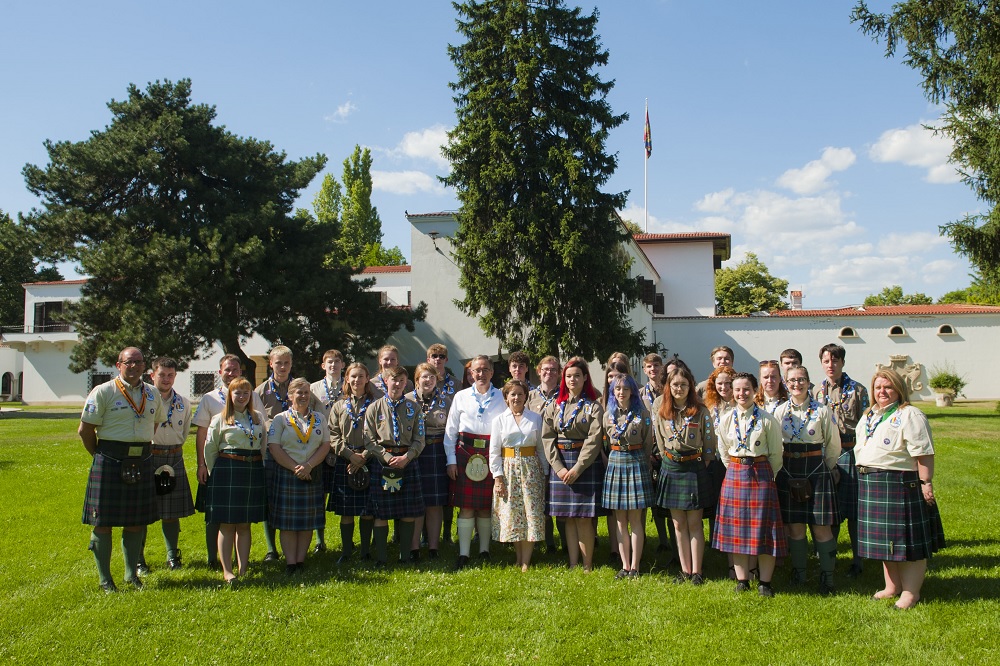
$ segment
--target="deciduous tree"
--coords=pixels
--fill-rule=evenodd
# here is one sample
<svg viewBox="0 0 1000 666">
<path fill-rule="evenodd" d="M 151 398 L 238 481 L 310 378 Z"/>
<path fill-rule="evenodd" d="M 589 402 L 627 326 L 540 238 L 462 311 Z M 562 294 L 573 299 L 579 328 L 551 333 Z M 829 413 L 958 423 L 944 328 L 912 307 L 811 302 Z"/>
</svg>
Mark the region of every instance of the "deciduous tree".
<svg viewBox="0 0 1000 666">
<path fill-rule="evenodd" d="M 733 267 L 725 267 L 717 271 L 715 277 L 716 310 L 718 315 L 744 315 L 753 313 L 787 309 L 788 281 L 771 276 L 769 270 L 754 253 L 747 253 L 744 259 Z"/>
<path fill-rule="evenodd" d="M 884 287 L 880 293 L 867 296 L 862 304 L 866 307 L 871 306 L 917 305 L 925 305 L 933 303 L 933 299 L 925 294 L 918 292 L 911 294 L 904 294 L 902 287 L 899 285 Z"/>
</svg>

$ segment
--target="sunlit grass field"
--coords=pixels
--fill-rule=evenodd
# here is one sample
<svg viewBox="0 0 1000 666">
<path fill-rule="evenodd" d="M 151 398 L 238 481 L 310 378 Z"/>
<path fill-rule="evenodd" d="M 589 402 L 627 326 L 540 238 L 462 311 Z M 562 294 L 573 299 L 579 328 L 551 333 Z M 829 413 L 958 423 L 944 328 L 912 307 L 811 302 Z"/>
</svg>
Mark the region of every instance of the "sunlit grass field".
<svg viewBox="0 0 1000 666">
<path fill-rule="evenodd" d="M 168 572 L 158 524 L 150 527 L 146 556 L 153 570 L 142 592 L 124 589 L 117 529 L 112 570 L 123 591 L 112 596 L 101 593 L 88 543 L 90 528 L 79 522 L 89 460 L 76 434 L 77 414 L 47 408 L 0 413 L 0 661 L 28 663 L 144 662 L 189 663 L 296 663 L 541 664 L 646 663 L 905 664 L 995 663 L 1000 623 L 1000 479 L 996 462 L 1000 420 L 991 403 L 961 403 L 951 409 L 920 405 L 930 416 L 937 450 L 935 483 L 949 545 L 933 559 L 920 606 L 909 612 L 896 612 L 889 601 L 875 602 L 868 599 L 881 585 L 881 568 L 871 562 L 857 581 L 840 574 L 850 564 L 846 530 L 842 532 L 836 596 L 822 599 L 816 592 L 818 562 L 810 560 L 810 586 L 792 591 L 786 584 L 787 569 L 775 573 L 776 598 L 767 601 L 754 594 L 736 595 L 726 576 L 725 556 L 710 551 L 706 556 L 706 586 L 672 585 L 673 569 L 664 568 L 651 521 L 643 576 L 635 581 L 613 581 L 616 570 L 604 565 L 589 574 L 566 570 L 563 553 L 536 553 L 533 569 L 524 575 L 513 566 L 514 551 L 493 543 L 493 562 L 452 573 L 456 550 L 444 547 L 441 558 L 375 572 L 360 565 L 338 567 L 339 533 L 334 515 L 327 533 L 328 553 L 308 556 L 306 573 L 289 579 L 282 564 L 263 565 L 263 533 L 256 526 L 250 575 L 233 590 L 221 585 L 221 574 L 207 569 L 202 513 L 182 521 L 181 540 L 185 569 Z M 608 548 L 603 521 L 596 562 L 607 562 Z M 193 436 L 188 441 L 188 471 L 193 480 Z"/>
</svg>

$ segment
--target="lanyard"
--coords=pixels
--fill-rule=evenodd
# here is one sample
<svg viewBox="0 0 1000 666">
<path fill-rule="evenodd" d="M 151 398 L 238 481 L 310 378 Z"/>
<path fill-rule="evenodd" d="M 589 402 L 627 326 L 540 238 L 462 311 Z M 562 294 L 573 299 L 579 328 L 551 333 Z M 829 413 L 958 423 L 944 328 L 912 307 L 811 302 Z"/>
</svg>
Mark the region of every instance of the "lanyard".
<svg viewBox="0 0 1000 666">
<path fill-rule="evenodd" d="M 135 414 L 136 418 L 143 418 L 146 402 L 146 392 L 140 381 L 141 403 L 137 405 L 126 388 L 124 383 L 120 377 L 116 377 L 115 382 L 118 389 L 126 400 Z"/>
</svg>

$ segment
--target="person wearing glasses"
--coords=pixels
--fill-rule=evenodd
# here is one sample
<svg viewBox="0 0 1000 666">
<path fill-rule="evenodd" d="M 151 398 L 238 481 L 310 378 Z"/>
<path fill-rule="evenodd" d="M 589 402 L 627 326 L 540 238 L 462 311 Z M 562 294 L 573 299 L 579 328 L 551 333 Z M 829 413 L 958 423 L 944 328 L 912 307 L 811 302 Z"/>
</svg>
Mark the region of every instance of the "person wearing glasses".
<svg viewBox="0 0 1000 666">
<path fill-rule="evenodd" d="M 454 394 L 447 393 L 447 389 L 439 384 L 440 375 L 435 367 L 428 363 L 419 364 L 414 372 L 415 389 L 405 396 L 418 405 L 423 416 L 425 435 L 424 447 L 420 456 L 420 478 L 425 509 L 425 515 L 417 518 L 411 548 L 411 560 L 419 560 L 421 533 L 426 525 L 428 554 L 434 560 L 439 556 L 440 535 L 443 521 L 443 508 L 448 502 L 450 480 L 447 473 L 447 459 L 444 449 L 444 433 Z"/>
<path fill-rule="evenodd" d="M 554 356 L 545 356 L 538 363 L 535 369 L 539 379 L 539 385 L 530 391 L 526 408 L 540 415 L 556 398 L 558 394 L 561 372 L 561 365 L 559 359 Z M 559 527 L 560 541 L 565 542 L 564 520 L 554 519 L 550 516 L 545 516 L 545 537 L 546 549 L 550 552 L 554 552 L 557 548 L 557 544 L 553 522 Z"/>
<path fill-rule="evenodd" d="M 146 367 L 143 353 L 136 347 L 127 347 L 120 352 L 116 365 L 119 374 L 110 381 L 95 387 L 89 394 L 82 412 L 78 434 L 92 461 L 87 483 L 82 522 L 93 527 L 89 548 L 94 554 L 102 589 L 109 593 L 118 591 L 111 574 L 112 527 L 123 527 L 121 540 L 125 564 L 124 581 L 139 589 L 143 588 L 137 572 L 145 527 L 158 519 L 152 451 L 152 441 L 157 428 L 166 418 L 166 408 L 156 389 L 141 380 Z"/>
<path fill-rule="evenodd" d="M 444 344 L 436 343 L 429 346 L 427 352 L 427 363 L 434 367 L 438 376 L 438 387 L 450 405 L 457 391 L 466 387 L 457 382 L 455 377 L 447 366 L 448 356 L 448 349 Z M 440 540 L 446 543 L 452 543 L 452 531 L 454 516 L 454 508 L 450 503 L 450 497 L 445 497 L 444 503 L 441 507 L 442 513 Z M 428 532 L 426 525 L 424 531 Z M 428 543 L 430 543 L 429 534 L 428 535 Z"/>
</svg>

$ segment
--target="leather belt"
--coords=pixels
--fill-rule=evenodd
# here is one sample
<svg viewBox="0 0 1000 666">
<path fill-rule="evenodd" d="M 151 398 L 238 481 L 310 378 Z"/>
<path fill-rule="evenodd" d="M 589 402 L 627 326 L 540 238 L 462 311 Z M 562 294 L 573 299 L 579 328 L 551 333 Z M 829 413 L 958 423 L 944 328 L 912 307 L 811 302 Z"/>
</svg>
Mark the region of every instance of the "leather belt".
<svg viewBox="0 0 1000 666">
<path fill-rule="evenodd" d="M 536 446 L 527 446 L 525 447 L 516 448 L 508 447 L 503 447 L 503 457 L 508 458 L 530 456 L 536 456 Z"/>
<path fill-rule="evenodd" d="M 816 450 L 814 451 L 797 451 L 791 452 L 787 451 L 783 452 L 783 456 L 787 458 L 803 458 L 820 456 L 824 455 L 822 450 Z"/>
<path fill-rule="evenodd" d="M 582 449 L 584 441 L 582 440 L 575 440 L 559 438 L 556 442 L 557 449 L 564 450 L 571 450 Z"/>
<path fill-rule="evenodd" d="M 109 457 L 117 459 L 128 458 L 144 458 L 149 456 L 152 448 L 150 442 L 128 442 L 112 440 L 98 440 L 97 452 Z"/>
<path fill-rule="evenodd" d="M 220 452 L 218 455 L 219 458 L 229 459 L 244 462 L 260 462 L 262 459 L 262 455 L 257 454 L 246 456 L 233 454 L 225 452 Z"/>
<path fill-rule="evenodd" d="M 678 455 L 668 449 L 664 451 L 667 458 L 676 463 L 681 463 L 702 460 L 702 451 L 698 450 L 690 454 L 684 455 Z"/>
<path fill-rule="evenodd" d="M 383 446 L 384 450 L 388 453 L 395 455 L 403 455 L 407 453 L 410 447 L 408 446 Z"/>
<path fill-rule="evenodd" d="M 644 447 L 640 444 L 622 446 L 620 445 L 613 444 L 609 447 L 613 451 L 633 451 L 640 450 Z"/>
<path fill-rule="evenodd" d="M 178 446 L 166 447 L 152 447 L 151 451 L 153 455 L 163 456 L 164 455 L 171 455 L 182 452 L 183 445 L 176 445 Z"/>
<path fill-rule="evenodd" d="M 730 457 L 730 461 L 739 464 L 746 465 L 750 465 L 756 462 L 762 462 L 768 460 L 768 456 L 764 455 L 759 455 L 761 456 Z"/>
</svg>

